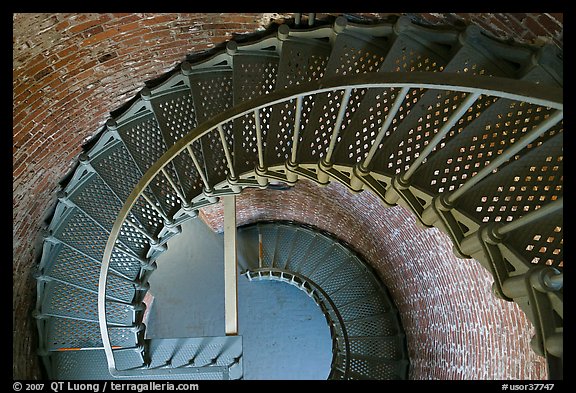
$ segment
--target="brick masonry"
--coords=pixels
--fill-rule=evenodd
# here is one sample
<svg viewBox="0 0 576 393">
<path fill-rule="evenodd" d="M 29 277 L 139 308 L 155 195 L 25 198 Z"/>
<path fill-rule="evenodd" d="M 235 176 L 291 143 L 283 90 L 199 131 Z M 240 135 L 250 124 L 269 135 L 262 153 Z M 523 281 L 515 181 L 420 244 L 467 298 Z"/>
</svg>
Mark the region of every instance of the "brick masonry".
<svg viewBox="0 0 576 393">
<path fill-rule="evenodd" d="M 40 378 L 39 367 L 35 354 L 36 343 L 35 322 L 29 317 L 35 301 L 35 285 L 30 272 L 38 260 L 41 250 L 40 230 L 46 226 L 45 220 L 54 208 L 60 180 L 74 168 L 83 145 L 100 131 L 112 112 L 128 102 L 144 87 L 144 83 L 172 70 L 189 55 L 211 49 L 239 34 L 263 30 L 272 23 L 282 23 L 293 14 L 254 13 L 250 14 L 161 14 L 133 13 L 39 14 L 13 14 L 13 321 L 13 377 L 23 379 Z M 529 43 L 551 42 L 563 46 L 563 15 L 558 13 L 544 14 L 459 14 L 407 14 L 423 23 L 456 25 L 471 22 L 477 23 L 500 38 L 512 38 Z M 400 15 L 368 13 L 360 16 L 375 19 L 383 19 Z M 318 19 L 336 15 L 317 14 Z"/>
</svg>

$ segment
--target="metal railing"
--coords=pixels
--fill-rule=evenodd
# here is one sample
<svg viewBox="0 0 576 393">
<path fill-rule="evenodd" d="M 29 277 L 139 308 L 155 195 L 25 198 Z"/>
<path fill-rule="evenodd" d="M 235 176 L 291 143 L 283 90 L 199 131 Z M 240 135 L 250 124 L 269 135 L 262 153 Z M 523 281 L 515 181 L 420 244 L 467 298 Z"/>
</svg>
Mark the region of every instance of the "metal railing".
<svg viewBox="0 0 576 393">
<path fill-rule="evenodd" d="M 199 173 L 203 176 L 203 171 L 191 148 L 192 143 L 211 131 L 218 131 L 223 145 L 230 176 L 224 183 L 217 185 L 211 184 L 209 188 L 237 194 L 243 187 L 252 186 L 266 187 L 267 181 L 242 183 L 242 174 L 236 173 L 225 138 L 221 131 L 223 126 L 245 115 L 257 116 L 262 109 L 291 100 L 301 102 L 304 97 L 332 91 L 348 92 L 352 89 L 396 89 L 404 94 L 410 89 L 423 89 L 467 93 L 468 97 L 428 146 L 423 153 L 402 176 L 400 184 L 394 183 L 397 194 L 395 202 L 402 203 L 427 219 L 426 225 L 436 226 L 450 235 L 457 249 L 461 252 L 463 248 L 470 252 L 464 255 L 475 257 L 487 267 L 498 261 L 491 246 L 496 246 L 500 252 L 508 250 L 507 262 L 526 274 L 531 266 L 530 262 L 514 255 L 514 245 L 508 244 L 505 237 L 496 239 L 491 235 L 475 236 L 467 232 L 465 243 L 459 223 L 454 219 L 454 215 L 466 216 L 466 212 L 459 212 L 453 202 L 462 193 L 469 193 L 471 187 L 466 185 L 470 180 L 472 185 L 478 180 L 490 175 L 520 149 L 561 121 L 563 117 L 563 91 L 559 88 L 552 88 L 516 80 L 494 77 L 482 77 L 457 74 L 420 72 L 416 73 L 384 73 L 343 76 L 306 83 L 273 92 L 239 104 L 201 124 L 177 141 L 152 165 L 140 180 L 124 203 L 113 226 L 105 248 L 99 280 L 98 303 L 98 318 L 105 352 L 111 374 L 118 374 L 108 331 L 106 316 L 106 286 L 111 255 L 116 245 L 120 230 L 135 203 L 157 175 L 162 174 L 169 179 L 164 168 L 183 151 L 190 155 Z M 427 208 L 410 203 L 416 194 L 422 197 L 423 193 L 410 185 L 410 177 L 431 151 L 435 148 L 442 137 L 459 119 L 480 95 L 517 101 L 549 108 L 552 112 L 548 118 L 513 145 L 491 164 L 471 178 L 452 194 L 427 195 Z M 558 296 L 558 286 L 541 286 L 538 281 L 539 288 L 550 292 L 546 298 L 539 297 L 538 306 L 531 303 L 525 311 L 529 316 L 533 315 L 533 323 L 548 327 L 537 330 L 537 334 L 556 334 L 558 329 L 543 319 L 539 312 L 543 304 L 553 307 L 562 317 L 562 301 L 549 300 L 550 296 Z M 367 168 L 381 140 L 380 136 L 372 146 L 367 161 L 349 168 L 356 176 L 352 179 L 355 184 L 376 192 L 384 200 L 384 195 L 373 187 L 373 174 Z M 323 168 L 322 163 L 318 163 L 319 174 L 326 169 L 338 137 L 339 127 L 335 127 Z M 291 174 L 290 179 L 296 181 L 301 173 L 293 168 L 299 163 L 290 161 L 285 164 L 286 172 Z M 250 175 L 274 178 L 274 174 L 261 167 L 251 171 Z M 504 276 L 494 275 L 499 288 L 509 279 L 506 269 L 498 268 L 498 272 L 504 272 Z M 298 145 L 298 135 L 294 134 L 291 157 L 296 159 L 296 149 L 306 148 Z M 476 228 L 469 231 L 475 234 L 487 234 L 482 223 L 476 223 Z M 541 351 L 547 354 L 546 337 L 539 337 Z M 258 157 L 262 158 L 264 146 L 258 134 Z M 194 208 L 194 202 L 183 200 L 181 205 Z M 517 227 L 499 228 L 500 235 Z M 561 197 L 555 204 L 555 208 L 563 209 Z M 335 180 L 342 181 L 339 176 L 328 176 Z M 518 291 L 507 293 L 520 296 Z M 384 123 L 394 116 L 390 113 Z M 296 119 L 300 118 L 297 108 Z M 259 165 L 265 165 L 260 158 Z M 170 182 L 177 192 L 178 188 Z M 344 98 L 342 105 L 347 105 Z"/>
</svg>

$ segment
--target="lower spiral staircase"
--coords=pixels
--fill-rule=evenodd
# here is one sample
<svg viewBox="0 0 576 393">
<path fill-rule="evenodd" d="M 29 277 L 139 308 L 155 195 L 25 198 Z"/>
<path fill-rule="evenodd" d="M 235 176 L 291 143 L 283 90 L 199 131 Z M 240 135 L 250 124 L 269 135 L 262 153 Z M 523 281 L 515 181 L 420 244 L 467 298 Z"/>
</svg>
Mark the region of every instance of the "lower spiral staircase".
<svg viewBox="0 0 576 393">
<path fill-rule="evenodd" d="M 377 277 L 365 263 L 345 246 L 333 240 L 330 236 L 305 228 L 284 223 L 260 223 L 241 229 L 238 234 L 239 246 L 239 265 L 243 273 L 251 280 L 278 280 L 294 285 L 307 292 L 321 308 L 332 331 L 333 343 L 333 359 L 329 379 L 406 379 L 408 374 L 408 360 L 404 334 L 397 311 L 386 289 Z"/>
<path fill-rule="evenodd" d="M 46 234 L 37 275 L 37 321 L 41 356 L 50 379 L 163 378 L 242 379 L 242 338 L 231 328 L 224 337 L 193 337 L 183 340 L 145 339 L 144 298 L 149 289 L 148 280 L 169 240 L 176 241 L 182 223 L 197 216 L 199 209 L 222 200 L 230 201 L 245 188 L 267 188 L 279 183 L 291 185 L 304 178 L 323 185 L 336 180 L 355 192 L 374 192 L 386 206 L 402 205 L 413 212 L 423 226 L 436 227 L 451 237 L 456 255 L 477 260 L 494 275 L 494 295 L 517 303 L 536 327 L 532 348 L 547 359 L 550 379 L 563 378 L 563 76 L 561 51 L 552 46 L 537 47 L 496 40 L 472 25 L 462 29 L 420 26 L 405 16 L 382 24 L 351 22 L 341 15 L 331 23 L 309 26 L 281 24 L 275 34 L 249 42 L 228 42 L 225 49 L 209 57 L 182 63 L 180 68 L 153 85 L 149 84 L 127 109 L 110 119 L 93 145 L 80 156 L 78 168 L 65 185 Z M 281 280 L 298 286 L 312 296 L 328 319 L 333 339 L 332 379 L 407 379 L 408 362 L 399 319 L 384 289 L 366 264 L 325 235 L 289 223 L 263 223 L 224 232 L 234 240 L 227 260 L 236 263 L 227 267 L 252 279 Z M 315 250 L 309 255 L 295 255 L 295 250 Z M 94 365 L 90 372 L 82 364 Z"/>
</svg>

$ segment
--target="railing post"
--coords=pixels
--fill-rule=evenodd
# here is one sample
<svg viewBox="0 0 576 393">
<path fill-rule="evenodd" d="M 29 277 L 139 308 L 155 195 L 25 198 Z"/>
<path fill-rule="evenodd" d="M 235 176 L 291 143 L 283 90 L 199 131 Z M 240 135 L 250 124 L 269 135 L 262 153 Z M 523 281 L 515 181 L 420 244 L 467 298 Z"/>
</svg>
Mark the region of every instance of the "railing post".
<svg viewBox="0 0 576 393">
<path fill-rule="evenodd" d="M 257 142 L 258 160 L 258 165 L 256 169 L 256 173 L 258 184 L 263 187 L 267 186 L 268 182 L 268 178 L 263 175 L 266 171 L 264 163 L 264 149 L 263 145 L 261 124 L 260 117 L 260 110 L 255 108 L 254 114 L 256 133 Z"/>
<path fill-rule="evenodd" d="M 294 13 L 294 23 L 296 27 L 299 27 L 301 22 L 301 13 Z"/>
<path fill-rule="evenodd" d="M 329 146 L 325 156 L 323 160 L 319 163 L 318 179 L 321 184 L 326 184 L 329 180 L 329 176 L 327 171 L 332 167 L 332 155 L 334 151 L 338 138 L 341 127 L 351 95 L 352 88 L 346 88 L 343 96 L 340 103 L 340 106 L 336 121 L 333 129 Z"/>
<path fill-rule="evenodd" d="M 166 226 L 174 225 L 174 221 L 168 218 L 160 208 L 147 196 L 145 192 L 141 192 L 143 193 L 141 195 L 148 204 L 154 210 L 162 217 Z"/>
<path fill-rule="evenodd" d="M 217 202 L 217 198 L 211 195 L 213 190 L 209 183 L 206 175 L 202 169 L 200 164 L 197 158 L 192 149 L 190 143 L 186 147 L 187 151 L 191 158 L 195 167 L 199 174 L 204 185 L 203 193 L 209 201 L 213 203 Z"/>
<path fill-rule="evenodd" d="M 237 335 L 238 331 L 238 321 L 237 288 L 238 273 L 237 260 L 236 237 L 236 204 L 235 195 L 223 195 L 224 213 L 224 274 L 225 296 L 225 329 L 226 335 Z"/>
<path fill-rule="evenodd" d="M 184 207 L 185 208 L 189 206 L 184 196 L 179 188 L 172 178 L 170 177 L 165 168 L 166 167 L 162 167 L 161 170 L 162 173 L 169 183 L 172 188 L 175 192 L 180 200 L 183 208 Z"/>
<path fill-rule="evenodd" d="M 405 99 L 410 89 L 410 88 L 405 85 L 396 96 L 394 103 L 384 121 L 364 161 L 354 167 L 353 173 L 350 184 L 352 189 L 359 191 L 363 186 L 362 176 L 369 174 L 369 167 L 382 141 L 393 121 L 398 111 Z"/>
<path fill-rule="evenodd" d="M 238 194 L 241 190 L 241 188 L 235 184 L 238 180 L 234 169 L 232 156 L 227 143 L 222 125 L 223 124 L 218 124 L 217 128 L 219 135 L 223 148 L 229 171 L 228 182 L 231 186 L 231 189 Z"/>
<path fill-rule="evenodd" d="M 536 210 L 534 210 L 513 221 L 506 223 L 496 227 L 494 231 L 497 236 L 501 237 L 512 231 L 519 229 L 524 226 L 549 215 L 563 208 L 563 196 L 554 201 Z"/>
<path fill-rule="evenodd" d="M 315 21 L 315 13 L 309 13 L 308 16 L 308 26 L 312 27 L 314 25 Z"/>
<path fill-rule="evenodd" d="M 286 164 L 287 171 L 286 174 L 288 182 L 294 183 L 298 180 L 298 175 L 294 171 L 297 167 L 297 153 L 299 138 L 300 126 L 301 120 L 302 104 L 303 96 L 299 95 L 296 100 L 295 117 L 294 130 L 292 142 L 292 146 L 291 155 L 289 160 Z"/>
</svg>

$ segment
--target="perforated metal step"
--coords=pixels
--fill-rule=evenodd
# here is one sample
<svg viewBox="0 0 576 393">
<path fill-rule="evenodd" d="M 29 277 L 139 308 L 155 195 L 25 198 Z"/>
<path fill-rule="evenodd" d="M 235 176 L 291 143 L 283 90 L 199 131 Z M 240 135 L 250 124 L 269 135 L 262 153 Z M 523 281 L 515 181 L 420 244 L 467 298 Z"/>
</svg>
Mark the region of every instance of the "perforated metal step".
<svg viewBox="0 0 576 393">
<path fill-rule="evenodd" d="M 330 54 L 331 47 L 329 43 L 319 38 L 299 38 L 289 37 L 283 43 L 279 63 L 276 84 L 276 90 L 282 89 L 322 78 L 325 72 Z M 273 106 L 270 123 L 274 130 L 267 136 L 265 154 L 265 165 L 270 166 L 283 164 L 290 158 L 292 146 L 292 138 L 296 112 L 296 100 L 291 101 Z M 314 102 L 313 96 L 303 98 L 302 107 L 302 118 L 299 132 L 303 130 Z"/>
<path fill-rule="evenodd" d="M 276 78 L 278 70 L 278 56 L 275 50 L 268 49 L 256 52 L 244 53 L 240 51 L 234 54 L 233 59 L 234 80 L 233 87 L 234 105 L 272 92 L 276 85 Z M 255 169 L 258 164 L 258 154 L 256 120 L 259 124 L 263 146 L 269 133 L 271 108 L 265 108 L 260 113 L 257 121 L 251 113 L 235 120 L 233 124 L 235 137 L 233 146 L 234 158 L 234 165 L 238 175 Z"/>
<path fill-rule="evenodd" d="M 336 36 L 323 78 L 341 75 L 349 75 L 359 73 L 377 72 L 384 61 L 390 46 L 390 36 L 376 37 L 354 33 L 350 33 L 345 30 Z M 344 94 L 342 91 L 317 94 L 314 98 L 314 106 L 310 114 L 309 119 L 301 134 L 301 142 L 298 147 L 297 162 L 301 164 L 317 163 L 325 156 L 335 125 Z M 354 89 L 351 94 L 346 106 L 352 113 L 362 101 L 365 93 L 365 89 Z M 342 124 L 349 122 L 350 116 Z"/>
<path fill-rule="evenodd" d="M 175 144 L 181 138 L 192 130 L 198 125 L 193 96 L 189 86 L 189 79 L 180 73 L 178 76 L 155 88 L 145 91 L 144 99 L 149 103 L 149 107 L 153 112 L 162 136 L 165 147 L 164 151 Z M 201 177 L 195 165 L 192 157 L 185 150 L 173 162 L 173 179 L 178 186 L 185 200 L 190 201 L 201 193 L 203 185 Z"/>
<path fill-rule="evenodd" d="M 68 351 L 103 347 L 100 330 L 98 323 L 91 321 L 83 321 L 64 318 L 57 318 L 53 317 L 47 319 L 44 329 L 46 333 L 46 350 L 51 351 Z M 120 347 L 125 348 L 135 347 L 139 344 L 137 336 L 141 329 L 139 326 L 123 328 L 118 327 L 110 329 L 110 337 L 111 343 L 114 348 Z"/>
<path fill-rule="evenodd" d="M 53 355 L 54 363 L 53 378 L 65 380 L 71 379 L 101 380 L 106 379 L 165 380 L 169 379 L 202 380 L 241 379 L 243 374 L 242 357 L 242 336 L 237 336 L 225 337 L 186 338 L 174 339 L 153 339 L 146 342 L 151 358 L 147 360 L 147 366 L 143 367 L 142 353 L 136 350 L 127 350 L 115 351 L 115 358 L 120 374 L 113 376 L 109 373 L 104 351 L 100 349 L 77 351 L 58 352 Z"/>
<path fill-rule="evenodd" d="M 50 316 L 65 317 L 95 322 L 98 322 L 97 297 L 97 293 L 89 292 L 76 287 L 57 282 L 48 282 L 44 291 L 44 297 L 41 309 L 42 314 Z M 106 307 L 107 317 L 110 323 L 125 326 L 131 326 L 135 320 L 134 309 L 130 305 L 112 301 L 108 301 Z"/>
</svg>

